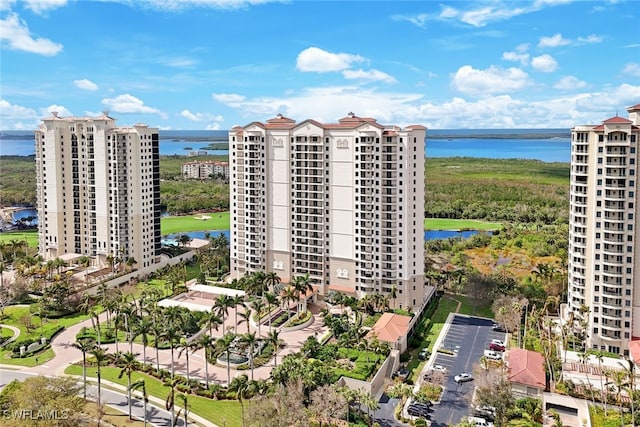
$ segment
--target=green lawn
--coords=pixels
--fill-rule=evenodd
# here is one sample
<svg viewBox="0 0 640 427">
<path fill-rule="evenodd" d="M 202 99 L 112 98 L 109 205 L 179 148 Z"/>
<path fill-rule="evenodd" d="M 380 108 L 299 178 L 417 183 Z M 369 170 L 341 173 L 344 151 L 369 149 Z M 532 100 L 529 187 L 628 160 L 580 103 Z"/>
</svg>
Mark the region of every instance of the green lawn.
<svg viewBox="0 0 640 427">
<path fill-rule="evenodd" d="M 234 400 L 215 400 L 193 395 L 189 395 L 188 400 L 192 413 L 196 414 L 216 424 L 221 426 L 225 425 L 231 427 L 241 426 L 241 410 L 239 402 Z M 134 372 L 132 375 L 132 382 L 144 379 L 148 394 L 156 397 L 165 400 L 169 392 L 170 388 L 164 385 L 157 379 L 144 373 Z M 127 383 L 127 377 L 117 378 L 120 372 L 120 368 L 110 367 L 101 368 L 102 379 L 122 385 L 126 387 Z M 71 365 L 64 370 L 66 374 L 82 376 L 82 366 L 78 365 Z M 97 368 L 87 368 L 87 376 L 96 378 Z"/>
<path fill-rule="evenodd" d="M 41 325 L 39 316 L 30 312 L 29 307 L 11 306 L 4 309 L 4 317 L 0 318 L 1 323 L 14 326 L 20 329 L 20 334 L 16 341 L 21 341 L 27 339 L 39 339 L 42 335 L 50 339 L 54 330 L 61 326 L 68 327 L 87 319 L 88 315 L 78 313 L 58 319 L 44 319 L 44 323 Z M 53 358 L 54 354 L 53 350 L 49 349 L 35 356 L 31 356 L 22 358 L 9 359 L 10 351 L 3 349 L 0 352 L 0 363 L 25 366 L 35 366 L 43 363 Z M 33 327 L 29 332 L 24 321 L 29 313 Z"/>
<path fill-rule="evenodd" d="M 208 230 L 228 230 L 230 222 L 229 212 L 220 212 L 216 213 L 210 213 L 190 215 L 180 216 L 171 216 L 161 218 L 161 231 L 162 235 L 172 234 L 186 232 Z M 196 219 L 202 216 L 202 215 L 209 216 L 211 219 Z"/>
<path fill-rule="evenodd" d="M 0 242 L 7 244 L 13 240 L 22 241 L 26 241 L 29 247 L 37 248 L 38 244 L 38 230 L 26 230 L 24 231 L 12 231 L 4 232 L 0 233 Z"/>
<path fill-rule="evenodd" d="M 496 230 L 502 228 L 502 223 L 488 222 L 476 220 L 457 219 L 435 218 L 428 218 L 424 220 L 424 226 L 425 230 Z"/>
</svg>

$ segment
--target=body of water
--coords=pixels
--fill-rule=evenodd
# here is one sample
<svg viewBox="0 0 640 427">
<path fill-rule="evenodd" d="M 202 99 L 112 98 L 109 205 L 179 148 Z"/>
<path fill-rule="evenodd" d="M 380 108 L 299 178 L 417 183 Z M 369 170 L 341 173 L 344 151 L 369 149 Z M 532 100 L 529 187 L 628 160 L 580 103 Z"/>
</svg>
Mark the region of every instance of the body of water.
<svg viewBox="0 0 640 427">
<path fill-rule="evenodd" d="M 463 231 L 451 230 L 429 230 L 424 232 L 424 239 L 427 240 L 444 239 L 454 237 L 468 238 L 480 232 L 476 230 L 467 230 Z M 206 239 L 205 235 L 209 233 L 213 238 L 223 233 L 229 241 L 230 237 L 230 233 L 229 230 L 210 230 L 206 231 L 201 231 L 172 234 L 164 237 L 167 241 L 176 240 L 182 235 L 187 235 L 191 238 Z"/>
<path fill-rule="evenodd" d="M 448 130 L 427 130 L 426 157 L 464 157 L 533 159 L 548 162 L 570 162 L 570 144 L 569 129 L 512 129 Z M 187 155 L 190 151 L 185 149 L 201 150 L 210 143 L 226 142 L 227 131 L 160 131 L 160 155 Z M 25 156 L 34 154 L 34 146 L 33 133 L 22 131 L 1 131 L 0 136 L 0 155 L 16 155 Z M 207 154 L 228 156 L 228 150 L 208 150 Z"/>
</svg>

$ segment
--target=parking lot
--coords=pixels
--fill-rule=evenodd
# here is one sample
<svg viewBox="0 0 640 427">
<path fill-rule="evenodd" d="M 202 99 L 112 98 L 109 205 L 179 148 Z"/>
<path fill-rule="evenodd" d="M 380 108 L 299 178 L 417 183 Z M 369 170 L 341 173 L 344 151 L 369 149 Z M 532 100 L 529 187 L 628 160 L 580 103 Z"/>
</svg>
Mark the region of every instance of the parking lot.
<svg viewBox="0 0 640 427">
<path fill-rule="evenodd" d="M 474 381 L 464 382 L 459 384 L 454 381 L 454 376 L 464 372 L 473 374 L 474 368 L 479 362 L 492 339 L 505 340 L 507 334 L 491 330 L 494 323 L 491 319 L 471 317 L 460 315 L 452 315 L 448 327 L 441 332 L 446 335 L 442 338 L 440 347 L 452 351 L 453 355 L 436 352 L 424 369 L 428 369 L 432 366 L 440 366 L 446 369 L 445 389 L 439 404 L 434 405 L 431 415 L 432 426 L 443 427 L 450 426 L 459 422 L 462 418 L 472 414 L 471 407 L 471 400 L 475 386 Z"/>
</svg>

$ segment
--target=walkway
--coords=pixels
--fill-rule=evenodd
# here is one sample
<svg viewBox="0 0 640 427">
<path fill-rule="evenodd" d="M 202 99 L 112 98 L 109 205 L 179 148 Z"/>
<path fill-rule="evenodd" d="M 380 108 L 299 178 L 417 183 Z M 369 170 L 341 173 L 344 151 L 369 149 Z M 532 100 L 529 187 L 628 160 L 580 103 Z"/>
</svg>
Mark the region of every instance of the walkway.
<svg viewBox="0 0 640 427">
<path fill-rule="evenodd" d="M 19 328 L 9 325 L 4 324 L 0 324 L 0 328 L 5 328 L 10 329 L 13 333 L 12 337 L 11 337 L 4 341 L 0 344 L 0 347 L 3 347 L 14 341 L 19 337 L 20 333 L 21 333 Z"/>
</svg>

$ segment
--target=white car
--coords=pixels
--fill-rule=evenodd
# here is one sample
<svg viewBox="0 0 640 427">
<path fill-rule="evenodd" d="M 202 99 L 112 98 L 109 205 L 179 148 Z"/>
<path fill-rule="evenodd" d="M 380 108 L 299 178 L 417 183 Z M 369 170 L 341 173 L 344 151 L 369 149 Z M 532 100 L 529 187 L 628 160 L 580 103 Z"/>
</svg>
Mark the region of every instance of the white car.
<svg viewBox="0 0 640 427">
<path fill-rule="evenodd" d="M 441 372 L 446 373 L 447 370 L 446 367 L 445 367 L 441 365 L 433 365 L 430 369 L 432 370 Z"/>
<path fill-rule="evenodd" d="M 492 339 L 491 343 L 494 344 L 501 346 L 505 346 L 504 342 L 500 340 L 496 339 Z"/>
<path fill-rule="evenodd" d="M 498 352 L 489 350 L 486 350 L 484 354 L 487 359 L 494 360 L 502 360 L 502 354 Z"/>
<path fill-rule="evenodd" d="M 474 379 L 472 375 L 468 373 L 464 373 L 464 372 L 455 376 L 454 377 L 454 381 L 457 383 L 461 383 L 471 381 Z"/>
</svg>

